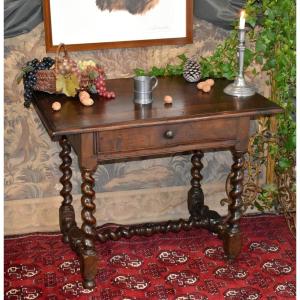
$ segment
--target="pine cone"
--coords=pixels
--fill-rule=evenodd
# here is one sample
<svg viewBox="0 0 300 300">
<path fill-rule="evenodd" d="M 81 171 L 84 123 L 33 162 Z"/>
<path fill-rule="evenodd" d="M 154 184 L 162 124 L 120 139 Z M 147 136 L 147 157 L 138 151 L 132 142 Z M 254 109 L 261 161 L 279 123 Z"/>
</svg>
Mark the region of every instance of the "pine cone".
<svg viewBox="0 0 300 300">
<path fill-rule="evenodd" d="M 201 71 L 199 63 L 194 59 L 188 59 L 185 64 L 183 70 L 183 76 L 186 81 L 191 82 L 198 82 L 201 78 Z"/>
</svg>

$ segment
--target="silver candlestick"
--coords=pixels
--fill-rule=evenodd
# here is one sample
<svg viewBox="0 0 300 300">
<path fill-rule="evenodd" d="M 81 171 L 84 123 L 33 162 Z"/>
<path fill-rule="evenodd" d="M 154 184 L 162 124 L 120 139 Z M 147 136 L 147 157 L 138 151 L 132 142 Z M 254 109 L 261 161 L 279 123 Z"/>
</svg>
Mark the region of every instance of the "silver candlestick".
<svg viewBox="0 0 300 300">
<path fill-rule="evenodd" d="M 239 72 L 238 76 L 233 83 L 229 84 L 224 90 L 226 94 L 238 97 L 246 97 L 254 95 L 256 92 L 255 88 L 247 83 L 245 80 L 244 75 L 244 64 L 245 42 L 245 38 L 246 30 L 244 29 L 239 29 L 239 44 L 238 48 L 239 66 Z"/>
</svg>

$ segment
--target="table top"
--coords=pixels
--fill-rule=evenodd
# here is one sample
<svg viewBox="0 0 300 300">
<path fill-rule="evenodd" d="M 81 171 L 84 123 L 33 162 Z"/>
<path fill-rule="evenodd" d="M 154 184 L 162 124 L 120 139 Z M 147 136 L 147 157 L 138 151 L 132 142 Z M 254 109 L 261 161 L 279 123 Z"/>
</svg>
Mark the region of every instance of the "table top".
<svg viewBox="0 0 300 300">
<path fill-rule="evenodd" d="M 107 80 L 107 86 L 109 90 L 113 90 L 117 96 L 115 100 L 106 100 L 97 95 L 91 95 L 95 102 L 93 106 L 87 107 L 83 106 L 77 98 L 71 98 L 64 95 L 50 94 L 40 92 L 36 92 L 33 103 L 36 110 L 48 132 L 51 137 L 104 130 L 118 129 L 168 123 L 169 122 L 183 122 L 191 120 L 203 120 L 232 117 L 237 117 L 248 116 L 252 118 L 261 115 L 269 115 L 282 112 L 282 108 L 259 94 L 249 97 L 243 98 L 239 98 L 227 95 L 222 91 L 230 82 L 222 79 L 216 80 L 215 85 L 210 93 L 205 93 L 197 89 L 196 84 L 187 83 L 182 77 L 170 77 L 168 78 L 159 78 L 158 87 L 153 91 L 153 104 L 144 106 L 135 105 L 133 101 L 133 79 L 119 79 Z M 54 101 L 61 101 L 62 107 L 60 111 L 54 112 L 51 107 Z M 165 95 L 169 95 L 173 97 L 173 105 L 165 105 L 163 100 Z"/>
</svg>

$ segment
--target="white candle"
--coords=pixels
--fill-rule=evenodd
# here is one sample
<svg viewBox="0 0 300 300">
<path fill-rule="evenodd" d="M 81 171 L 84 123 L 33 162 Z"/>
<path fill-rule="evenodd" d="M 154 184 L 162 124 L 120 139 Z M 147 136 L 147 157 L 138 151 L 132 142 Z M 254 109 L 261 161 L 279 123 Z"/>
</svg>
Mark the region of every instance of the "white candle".
<svg viewBox="0 0 300 300">
<path fill-rule="evenodd" d="M 245 29 L 245 23 L 246 21 L 245 16 L 245 12 L 243 9 L 241 12 L 239 27 L 239 29 Z"/>
</svg>

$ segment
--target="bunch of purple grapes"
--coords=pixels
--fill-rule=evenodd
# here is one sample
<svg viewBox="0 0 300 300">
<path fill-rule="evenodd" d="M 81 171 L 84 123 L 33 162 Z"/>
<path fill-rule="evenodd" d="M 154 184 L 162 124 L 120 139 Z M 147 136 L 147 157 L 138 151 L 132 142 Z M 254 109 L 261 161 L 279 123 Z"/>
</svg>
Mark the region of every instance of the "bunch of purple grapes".
<svg viewBox="0 0 300 300">
<path fill-rule="evenodd" d="M 40 61 L 37 59 L 33 59 L 33 60 L 26 63 L 26 67 L 24 68 L 28 71 L 26 71 L 23 76 L 24 94 L 24 106 L 29 109 L 32 99 L 34 86 L 36 85 L 37 79 L 36 74 L 38 70 L 42 70 L 49 69 L 54 65 L 55 61 L 53 58 L 49 57 L 45 57 Z"/>
</svg>

